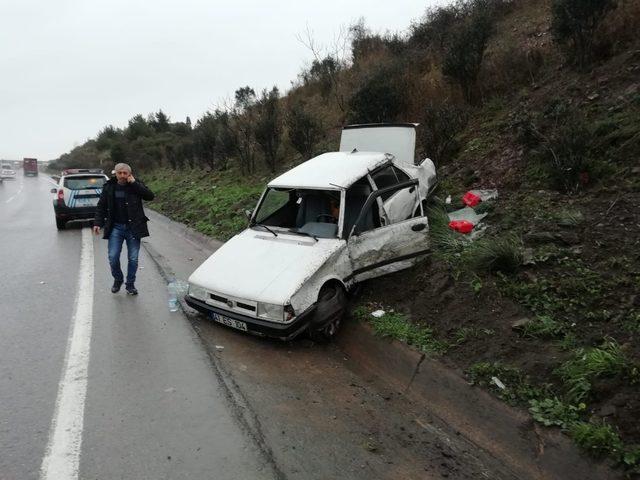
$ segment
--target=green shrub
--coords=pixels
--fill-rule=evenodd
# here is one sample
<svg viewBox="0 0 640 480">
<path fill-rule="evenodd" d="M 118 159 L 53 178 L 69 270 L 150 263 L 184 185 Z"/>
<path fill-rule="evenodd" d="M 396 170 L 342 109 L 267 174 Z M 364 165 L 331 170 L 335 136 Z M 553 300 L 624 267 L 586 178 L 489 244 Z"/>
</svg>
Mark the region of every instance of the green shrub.
<svg viewBox="0 0 640 480">
<path fill-rule="evenodd" d="M 465 253 L 465 258 L 475 271 L 513 273 L 523 264 L 523 248 L 522 241 L 517 235 L 506 235 L 498 238 L 494 238 L 485 237 L 475 241 L 468 249 Z"/>
<path fill-rule="evenodd" d="M 608 13 L 616 7 L 616 0 L 554 0 L 552 4 L 552 30 L 555 41 L 566 49 L 570 59 L 582 68 L 592 59 L 596 34 L 598 28 Z"/>
<path fill-rule="evenodd" d="M 451 37 L 453 29 L 459 20 L 461 13 L 461 9 L 459 4 L 451 4 L 429 9 L 420 21 L 412 23 L 409 41 L 409 43 L 424 49 L 431 48 L 440 52 L 444 51 L 445 47 Z"/>
<path fill-rule="evenodd" d="M 579 402 L 588 398 L 590 394 L 593 380 L 600 378 L 624 375 L 631 372 L 631 364 L 615 340 L 609 339 L 601 347 L 585 349 L 583 348 L 576 350 L 573 357 L 560 366 L 558 373 L 568 388 L 567 396 L 570 400 Z"/>
<path fill-rule="evenodd" d="M 445 352 L 448 348 L 447 344 L 434 338 L 434 332 L 430 327 L 416 324 L 410 321 L 403 315 L 399 313 L 389 312 L 378 318 L 368 315 L 366 318 L 372 325 L 376 334 L 384 337 L 388 337 L 402 341 L 414 346 L 422 351 L 434 354 L 439 354 Z"/>
<path fill-rule="evenodd" d="M 406 108 L 406 98 L 402 70 L 399 66 L 386 66 L 373 74 L 370 78 L 366 79 L 349 100 L 349 121 L 355 123 L 378 123 L 393 122 Z"/>
<path fill-rule="evenodd" d="M 548 316 L 538 316 L 532 321 L 524 326 L 522 330 L 522 335 L 526 337 L 531 337 L 547 339 L 560 337 L 564 332 L 564 326 L 559 322 Z"/>
<path fill-rule="evenodd" d="M 547 393 L 547 387 L 538 387 L 531 384 L 527 375 L 519 369 L 514 367 L 506 366 L 498 362 L 491 363 L 487 362 L 480 362 L 471 366 L 468 371 L 469 376 L 473 384 L 487 387 L 501 398 L 511 404 L 516 405 L 518 404 L 522 405 L 527 404 L 531 400 L 545 397 Z M 494 379 L 494 377 L 498 379 L 506 387 L 502 389 Z"/>
<path fill-rule="evenodd" d="M 323 128 L 321 119 L 317 118 L 301 103 L 293 103 L 289 108 L 285 117 L 289 140 L 294 149 L 306 160 L 312 157 L 316 146 L 323 133 Z"/>
<path fill-rule="evenodd" d="M 257 117 L 254 126 L 254 133 L 256 142 L 263 154 L 264 159 L 267 166 L 272 173 L 275 173 L 278 162 L 278 152 L 281 141 L 282 128 L 280 100 L 280 94 L 278 88 L 274 86 L 270 91 L 263 90 L 262 94 L 256 103 Z"/>
<path fill-rule="evenodd" d="M 475 327 L 461 327 L 453 333 L 454 340 L 453 344 L 456 346 L 462 345 L 471 339 L 478 339 L 484 336 L 490 336 L 495 334 L 494 330 L 490 329 Z"/>
<path fill-rule="evenodd" d="M 428 156 L 438 165 L 439 165 L 452 159 L 460 148 L 460 144 L 455 138 L 464 128 L 468 120 L 468 114 L 467 110 L 450 103 L 446 103 L 436 104 L 432 102 L 425 109 L 420 131 L 421 132 L 420 139 L 424 152 Z"/>
<path fill-rule="evenodd" d="M 443 60 L 442 70 L 445 75 L 455 80 L 461 88 L 464 96 L 469 103 L 475 99 L 475 87 L 487 44 L 495 30 L 493 2 L 486 0 L 476 0 L 468 3 L 469 12 L 466 19 L 457 26 L 448 44 Z"/>
<path fill-rule="evenodd" d="M 548 126 L 549 134 L 543 134 L 533 122 L 523 125 L 522 131 L 530 132 L 520 136 L 528 142 L 525 147 L 529 146 L 529 158 L 534 163 L 527 168 L 531 172 L 536 163 L 544 169 L 538 173 L 541 179 L 549 182 L 550 187 L 564 193 L 574 193 L 591 184 L 596 180 L 608 177 L 614 172 L 614 168 L 603 159 L 605 154 L 598 144 L 598 139 L 589 121 L 578 112 L 560 113 L 555 112 L 551 115 L 557 115 Z"/>
<path fill-rule="evenodd" d="M 574 209 L 563 209 L 556 213 L 554 217 L 558 225 L 563 226 L 570 227 L 574 227 L 579 225 L 584 222 L 584 216 L 581 211 Z"/>
<path fill-rule="evenodd" d="M 569 405 L 554 397 L 541 400 L 534 399 L 529 402 L 530 406 L 529 410 L 535 420 L 540 423 L 546 426 L 558 426 L 565 430 L 569 428 L 579 420 L 579 413 L 585 409 L 587 405 L 581 404 L 578 406 Z"/>
<path fill-rule="evenodd" d="M 622 453 L 624 446 L 619 436 L 610 425 L 603 423 L 599 425 L 583 422 L 577 422 L 570 426 L 569 431 L 576 444 L 587 451 L 595 457 L 603 457 L 608 455 L 618 457 Z"/>
</svg>

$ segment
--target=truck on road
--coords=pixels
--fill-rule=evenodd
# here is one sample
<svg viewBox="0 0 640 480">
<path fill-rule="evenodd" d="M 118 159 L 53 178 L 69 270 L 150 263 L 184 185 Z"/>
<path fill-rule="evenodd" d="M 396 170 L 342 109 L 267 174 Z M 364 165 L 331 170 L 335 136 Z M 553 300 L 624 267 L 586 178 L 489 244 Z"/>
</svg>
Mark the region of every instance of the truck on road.
<svg viewBox="0 0 640 480">
<path fill-rule="evenodd" d="M 38 176 L 38 168 L 37 159 L 33 158 L 23 158 L 23 176 Z"/>
</svg>

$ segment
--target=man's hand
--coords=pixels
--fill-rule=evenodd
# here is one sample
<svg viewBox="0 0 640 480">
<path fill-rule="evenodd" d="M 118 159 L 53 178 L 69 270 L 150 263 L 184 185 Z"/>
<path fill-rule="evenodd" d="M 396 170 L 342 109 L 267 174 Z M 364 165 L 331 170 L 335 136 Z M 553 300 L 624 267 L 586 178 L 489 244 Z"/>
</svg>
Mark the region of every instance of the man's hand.
<svg viewBox="0 0 640 480">
<path fill-rule="evenodd" d="M 97 226 L 93 226 L 93 233 L 97 235 L 101 232 L 100 231 L 101 227 Z"/>
<path fill-rule="evenodd" d="M 135 180 L 134 176 L 132 174 L 129 174 L 128 178 L 127 176 L 127 182 L 129 183 L 133 183 Z"/>
</svg>

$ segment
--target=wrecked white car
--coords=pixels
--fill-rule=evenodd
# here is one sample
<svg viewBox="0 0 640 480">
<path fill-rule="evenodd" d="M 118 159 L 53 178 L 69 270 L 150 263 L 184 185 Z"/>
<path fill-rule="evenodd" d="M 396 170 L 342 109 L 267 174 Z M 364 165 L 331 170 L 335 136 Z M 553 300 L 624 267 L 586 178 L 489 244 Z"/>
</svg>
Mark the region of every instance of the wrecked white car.
<svg viewBox="0 0 640 480">
<path fill-rule="evenodd" d="M 335 335 L 345 309 L 348 292 L 357 282 L 410 267 L 426 255 L 429 249 L 428 224 L 423 207 L 428 194 L 435 182 L 435 166 L 427 158 L 418 165 L 414 164 L 415 124 L 349 125 L 343 129 L 339 152 L 325 153 L 301 164 L 271 181 L 251 214 L 248 228 L 228 241 L 190 275 L 186 302 L 215 321 L 243 331 L 289 340 L 305 331 L 314 339 L 325 340 Z"/>
</svg>

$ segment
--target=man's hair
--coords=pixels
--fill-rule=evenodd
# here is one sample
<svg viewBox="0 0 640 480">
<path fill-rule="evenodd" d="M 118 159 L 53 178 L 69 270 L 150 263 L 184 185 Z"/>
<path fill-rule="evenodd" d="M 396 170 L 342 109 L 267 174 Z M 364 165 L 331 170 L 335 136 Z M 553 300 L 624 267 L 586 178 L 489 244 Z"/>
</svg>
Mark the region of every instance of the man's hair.
<svg viewBox="0 0 640 480">
<path fill-rule="evenodd" d="M 132 171 L 131 167 L 128 164 L 124 163 L 117 163 L 114 168 L 114 172 L 120 170 L 128 170 L 130 174 Z"/>
</svg>

